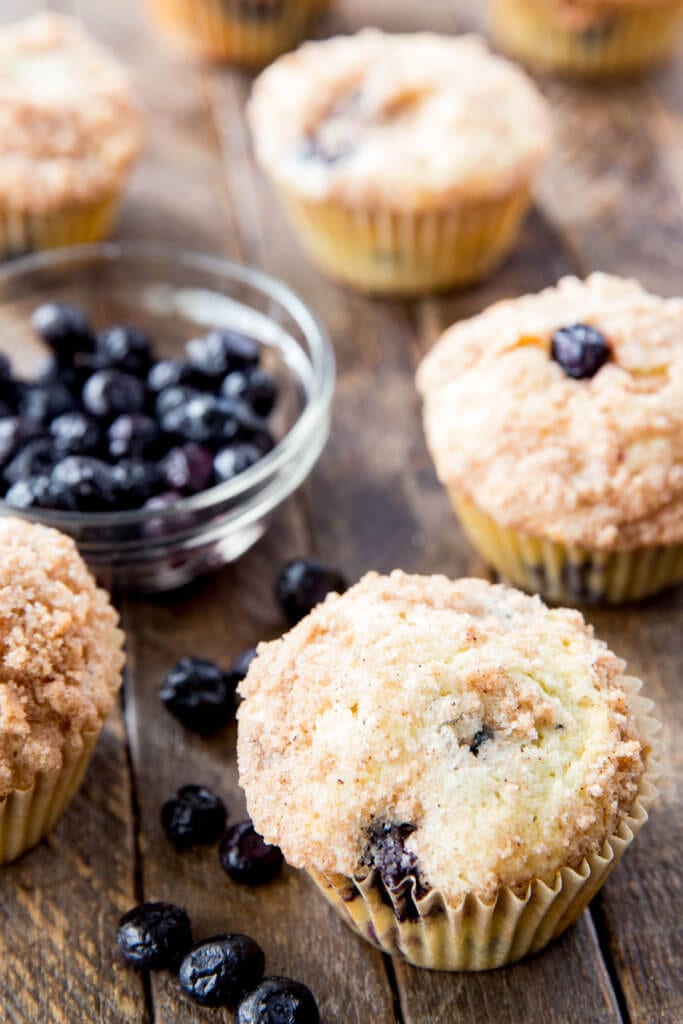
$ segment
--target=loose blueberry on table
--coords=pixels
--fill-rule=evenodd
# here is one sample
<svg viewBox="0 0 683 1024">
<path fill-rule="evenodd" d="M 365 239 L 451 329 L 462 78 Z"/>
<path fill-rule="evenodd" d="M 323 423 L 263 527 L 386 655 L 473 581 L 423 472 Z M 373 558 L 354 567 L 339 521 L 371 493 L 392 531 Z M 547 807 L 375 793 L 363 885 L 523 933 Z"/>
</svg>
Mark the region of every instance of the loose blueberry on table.
<svg viewBox="0 0 683 1024">
<path fill-rule="evenodd" d="M 265 968 L 265 957 L 259 945 L 248 936 L 237 934 L 226 934 L 209 939 L 199 944 L 184 957 L 179 969 L 179 980 L 182 991 L 195 1002 L 207 1007 L 236 1006 L 244 996 L 261 981 Z"/>
<path fill-rule="evenodd" d="M 342 593 L 348 588 L 347 580 L 339 571 L 312 558 L 300 558 L 288 562 L 282 569 L 277 578 L 275 585 L 275 596 L 288 622 L 293 626 L 302 619 L 331 592 Z"/>
<path fill-rule="evenodd" d="M 177 969 L 181 961 L 192 945 L 192 938 L 190 921 L 185 911 L 173 904 L 158 902 L 151 902 L 136 906 L 121 917 L 117 934 L 118 947 L 125 960 L 131 965 L 141 969 Z"/>
<path fill-rule="evenodd" d="M 161 814 L 161 821 L 167 836 L 178 849 L 185 849 L 197 845 L 207 845 L 217 841 L 223 832 L 227 818 L 226 807 L 222 800 L 207 788 L 195 785 L 187 785 L 178 790 L 175 795 L 163 804 Z"/>
<path fill-rule="evenodd" d="M 255 830 L 251 821 L 247 820 L 231 827 L 225 834 L 220 844 L 219 855 L 221 866 L 234 881 L 244 884 L 253 885 L 265 884 L 275 878 L 281 871 L 284 861 L 282 853 L 278 847 L 269 845 Z"/>
<path fill-rule="evenodd" d="M 52 361 L 36 380 L 16 379 L 6 358 L 0 356 L 0 496 L 15 509 L 51 509 L 74 512 L 126 511 L 142 508 L 148 501 L 172 493 L 176 500 L 232 479 L 263 458 L 275 444 L 268 420 L 277 399 L 277 384 L 260 365 L 261 347 L 256 340 L 233 330 L 219 329 L 187 343 L 185 359 L 156 360 L 151 339 L 135 325 L 112 325 L 96 333 L 81 309 L 49 301 L 34 311 L 31 324 L 52 352 Z"/>
<path fill-rule="evenodd" d="M 243 1001 L 238 1008 L 235 1024 L 319 1024 L 320 1018 L 316 1001 L 308 988 L 300 983 L 286 977 L 267 977 Z"/>
<path fill-rule="evenodd" d="M 240 678 L 237 672 L 224 670 L 208 659 L 188 656 L 183 658 L 166 673 L 160 691 L 160 699 L 165 706 L 187 729 L 205 735 L 215 732 L 233 718 L 235 709 L 235 691 Z"/>
</svg>

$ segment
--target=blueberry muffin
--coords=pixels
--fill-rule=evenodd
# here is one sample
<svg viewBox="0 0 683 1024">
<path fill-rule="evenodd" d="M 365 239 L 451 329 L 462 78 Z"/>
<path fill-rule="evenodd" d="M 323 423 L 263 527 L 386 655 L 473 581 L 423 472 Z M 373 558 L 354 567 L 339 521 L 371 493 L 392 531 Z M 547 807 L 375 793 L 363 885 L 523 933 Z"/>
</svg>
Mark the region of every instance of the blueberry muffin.
<svg viewBox="0 0 683 1024">
<path fill-rule="evenodd" d="M 374 29 L 307 45 L 277 61 L 256 81 L 248 110 L 258 162 L 279 191 L 290 219 L 309 253 L 331 276 L 364 290 L 388 293 L 416 293 L 466 284 L 488 273 L 509 252 L 530 199 L 531 187 L 549 146 L 549 123 L 546 103 L 525 74 L 503 59 L 491 55 L 478 37 L 448 37 L 429 34 L 386 35 Z"/>
<path fill-rule="evenodd" d="M 640 683 L 624 675 L 625 666 L 594 634 L 578 612 L 547 609 L 540 600 L 483 580 L 411 576 L 397 571 L 386 577 L 371 573 L 344 595 L 330 597 L 280 640 L 262 645 L 241 686 L 238 744 L 240 775 L 254 824 L 268 842 L 279 844 L 290 864 L 306 869 L 347 921 L 365 938 L 388 953 L 400 953 L 419 966 L 450 970 L 495 968 L 541 948 L 576 919 L 645 820 L 654 795 L 653 721 L 648 718 L 650 704 L 637 696 Z"/>
<path fill-rule="evenodd" d="M 0 27 L 0 133 L 3 143 L 0 155 L 0 257 L 14 256 L 36 250 L 93 241 L 108 235 L 128 173 L 141 147 L 141 118 L 127 72 L 85 32 L 77 21 L 51 14 L 41 14 Z"/>
<path fill-rule="evenodd" d="M 248 67 L 262 67 L 279 55 L 297 45 L 307 34 L 315 20 L 329 5 L 329 0 L 148 0 L 149 9 L 156 22 L 191 50 L 203 57 L 228 61 Z"/>
<path fill-rule="evenodd" d="M 679 0 L 489 0 L 492 31 L 498 43 L 513 56 L 537 68 L 580 77 L 597 78 L 634 73 L 659 61 L 672 50 L 683 16 L 683 3 Z"/>
<path fill-rule="evenodd" d="M 11 861 L 36 844 L 56 824 L 78 788 L 102 726 L 113 705 L 121 683 L 123 633 L 117 628 L 118 617 L 105 592 L 97 588 L 71 540 L 54 530 L 6 516 L 0 522 L 0 863 Z"/>
<path fill-rule="evenodd" d="M 596 274 L 584 282 L 570 277 L 542 293 L 503 302 L 447 331 L 418 369 L 417 384 L 423 398 L 426 436 L 439 475 L 468 534 L 487 562 L 509 581 L 561 603 L 592 602 L 618 603 L 644 598 L 683 579 L 683 299 L 663 299 L 647 293 L 637 282 Z"/>
</svg>

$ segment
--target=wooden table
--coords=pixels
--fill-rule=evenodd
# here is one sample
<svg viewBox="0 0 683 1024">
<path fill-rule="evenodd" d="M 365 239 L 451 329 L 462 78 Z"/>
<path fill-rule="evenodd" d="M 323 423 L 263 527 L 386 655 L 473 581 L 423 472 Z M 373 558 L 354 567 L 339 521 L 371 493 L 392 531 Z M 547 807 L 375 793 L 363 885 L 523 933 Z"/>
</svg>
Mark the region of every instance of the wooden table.
<svg viewBox="0 0 683 1024">
<path fill-rule="evenodd" d="M 170 50 L 146 23 L 139 0 L 62 0 L 48 6 L 76 12 L 137 71 L 149 117 L 147 150 L 136 174 L 118 231 L 119 237 L 151 238 L 244 260 L 286 279 L 328 324 L 338 355 L 339 375 L 333 436 L 310 485 L 280 512 L 268 536 L 241 562 L 179 594 L 146 600 L 120 599 L 130 658 L 122 705 L 113 713 L 76 803 L 48 841 L 0 875 L 0 1021 L 37 1024 L 174 1024 L 232 1020 L 228 1012 L 200 1010 L 181 999 L 175 981 L 163 974 L 143 978 L 123 967 L 114 949 L 117 916 L 141 899 L 170 899 L 189 909 L 197 936 L 243 929 L 265 946 L 270 971 L 297 976 L 315 989 L 325 1024 L 555 1024 L 676 1024 L 683 1021 L 683 946 L 680 856 L 683 845 L 683 699 L 682 592 L 672 593 L 637 608 L 591 614 L 601 635 L 643 676 L 664 720 L 666 778 L 649 826 L 579 924 L 549 950 L 520 966 L 480 976 L 432 974 L 384 958 L 351 934 L 299 873 L 292 871 L 263 891 L 239 888 L 220 871 L 215 850 L 176 854 L 158 824 L 160 804 L 177 786 L 192 781 L 211 785 L 226 797 L 234 821 L 244 812 L 235 765 L 234 728 L 207 742 L 187 734 L 160 707 L 157 692 L 162 674 L 179 656 L 192 652 L 227 662 L 241 649 L 284 628 L 271 596 L 273 577 L 284 558 L 314 551 L 355 578 L 369 568 L 438 571 L 454 576 L 483 571 L 458 531 L 425 449 L 413 379 L 414 367 L 443 327 L 499 298 L 539 289 L 564 273 L 599 269 L 638 276 L 655 291 L 679 295 L 683 285 L 683 63 L 642 83 L 595 90 L 542 81 L 556 119 L 556 149 L 515 255 L 493 281 L 462 295 L 412 304 L 367 300 L 337 288 L 320 276 L 302 256 L 252 161 L 243 114 L 250 78 L 228 70 L 198 66 Z M 480 23 L 482 0 L 341 0 L 323 31 L 354 31 L 369 22 L 390 29 L 462 30 Z M 1 20 L 35 9 L 30 0 L 1 0 Z"/>
</svg>

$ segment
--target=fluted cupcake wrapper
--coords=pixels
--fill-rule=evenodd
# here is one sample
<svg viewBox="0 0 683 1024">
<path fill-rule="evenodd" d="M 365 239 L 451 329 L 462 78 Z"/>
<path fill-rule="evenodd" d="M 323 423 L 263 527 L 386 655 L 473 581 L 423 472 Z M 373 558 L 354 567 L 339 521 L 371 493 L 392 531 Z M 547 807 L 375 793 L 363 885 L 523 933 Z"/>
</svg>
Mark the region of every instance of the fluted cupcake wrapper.
<svg viewBox="0 0 683 1024">
<path fill-rule="evenodd" d="M 70 803 L 79 787 L 101 730 L 97 730 L 83 735 L 83 747 L 80 752 L 65 755 L 62 766 L 55 771 L 38 773 L 32 786 L 25 790 L 15 790 L 0 802 L 0 865 L 14 860 L 33 847 L 52 830 Z"/>
<path fill-rule="evenodd" d="M 330 276 L 363 291 L 385 294 L 416 294 L 466 286 L 484 277 L 502 261 L 514 243 L 522 219 L 530 204 L 529 188 L 524 187 L 503 196 L 484 201 L 463 201 L 448 208 L 413 213 L 377 208 L 352 207 L 334 200 L 316 201 L 303 198 L 292 190 L 282 188 L 281 193 L 287 213 L 304 247 L 315 262 Z"/>
<path fill-rule="evenodd" d="M 450 488 L 449 493 L 457 515 L 468 537 L 486 562 L 507 581 L 524 590 L 539 594 L 553 603 L 568 604 L 620 604 L 644 599 L 683 581 L 683 544 L 654 546 L 630 551 L 593 551 L 577 546 L 568 546 L 501 526 L 459 491 Z"/>
<path fill-rule="evenodd" d="M 116 216 L 120 199 L 120 192 L 118 191 L 91 203 L 73 204 L 40 213 L 34 213 L 0 207 L 0 259 L 11 258 L 42 250 L 89 243 L 101 240 L 109 234 Z"/>
<path fill-rule="evenodd" d="M 582 29 L 573 28 L 558 14 L 554 3 L 541 0 L 490 0 L 491 29 L 498 44 L 516 58 L 541 69 L 584 78 L 612 77 L 635 72 L 656 63 L 667 55 L 672 48 L 683 16 L 683 3 L 679 0 L 664 0 L 646 7 L 629 3 L 609 5 L 603 20 L 598 20 Z"/>
<path fill-rule="evenodd" d="M 652 716 L 652 702 L 640 696 L 641 681 L 630 676 L 624 680 L 636 717 L 639 735 L 648 753 L 639 791 L 628 816 L 623 819 L 615 833 L 608 836 L 599 852 L 586 857 L 577 868 L 561 867 L 552 880 L 533 879 L 522 896 L 504 885 L 489 903 L 470 892 L 457 907 L 451 906 L 440 892 L 433 890 L 419 899 L 412 879 L 397 890 L 387 889 L 377 871 L 356 879 L 341 875 L 325 875 L 310 869 L 308 874 L 347 923 L 366 940 L 389 955 L 400 955 L 416 966 L 443 971 L 474 971 L 498 968 L 541 950 L 576 921 L 648 819 L 648 810 L 657 798 L 656 784 L 661 774 L 658 734 L 661 727 Z"/>
<path fill-rule="evenodd" d="M 181 42 L 200 55 L 210 59 L 225 60 L 249 67 L 260 68 L 304 39 L 315 17 L 329 6 L 329 0 L 280 0 L 276 3 L 265 4 L 256 0 L 147 0 L 150 12 L 161 27 L 169 31 Z"/>
</svg>

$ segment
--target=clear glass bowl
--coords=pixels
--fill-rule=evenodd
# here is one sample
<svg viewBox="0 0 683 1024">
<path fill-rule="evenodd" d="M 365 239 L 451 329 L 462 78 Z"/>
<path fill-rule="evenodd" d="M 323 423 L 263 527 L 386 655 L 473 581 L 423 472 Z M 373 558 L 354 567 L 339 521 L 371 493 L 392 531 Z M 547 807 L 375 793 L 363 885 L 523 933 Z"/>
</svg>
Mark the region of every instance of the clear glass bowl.
<svg viewBox="0 0 683 1024">
<path fill-rule="evenodd" d="M 152 336 L 158 357 L 180 356 L 187 340 L 217 326 L 233 327 L 257 338 L 263 345 L 263 366 L 278 380 L 279 398 L 271 423 L 277 442 L 275 448 L 261 461 L 232 480 L 185 499 L 164 510 L 85 514 L 45 511 L 26 513 L 24 517 L 50 525 L 72 536 L 103 585 L 149 591 L 173 589 L 244 554 L 264 533 L 271 513 L 302 483 L 319 457 L 328 437 L 335 368 L 333 351 L 325 331 L 304 304 L 285 285 L 253 269 L 213 257 L 170 250 L 153 244 L 105 243 L 27 257 L 0 268 L 0 349 L 9 355 L 17 372 L 30 376 L 46 358 L 46 349 L 30 328 L 30 314 L 42 301 L 57 300 L 81 306 L 97 328 L 118 322 L 139 325 Z M 0 502 L 2 514 L 14 513 Z"/>
</svg>

